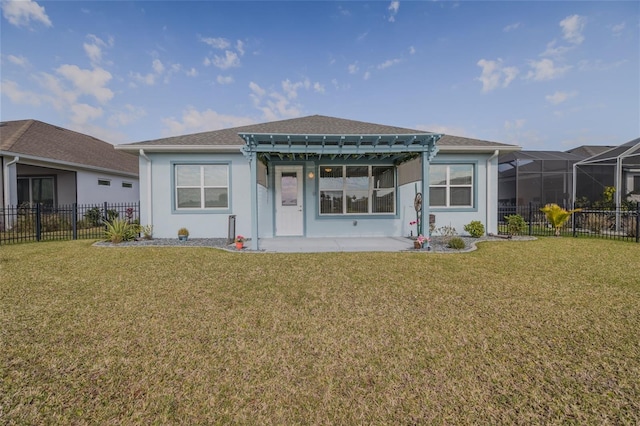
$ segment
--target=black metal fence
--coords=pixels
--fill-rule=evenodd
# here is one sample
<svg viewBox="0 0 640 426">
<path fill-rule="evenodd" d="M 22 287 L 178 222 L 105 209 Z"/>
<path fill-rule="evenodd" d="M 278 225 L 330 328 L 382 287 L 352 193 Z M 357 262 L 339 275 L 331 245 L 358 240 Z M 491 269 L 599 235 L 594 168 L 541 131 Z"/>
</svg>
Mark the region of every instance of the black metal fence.
<svg viewBox="0 0 640 426">
<path fill-rule="evenodd" d="M 24 242 L 81 239 L 99 239 L 104 238 L 105 222 L 118 218 L 127 220 L 131 223 L 139 223 L 140 217 L 140 202 L 130 203 L 106 203 L 82 205 L 75 204 L 51 206 L 42 204 L 0 207 L 0 245 Z"/>
<path fill-rule="evenodd" d="M 640 202 L 633 205 L 628 204 L 622 207 L 618 206 L 608 207 L 582 207 L 580 211 L 573 213 L 569 219 L 560 230 L 560 234 L 566 236 L 602 238 L 636 242 L 640 242 Z M 552 236 L 557 233 L 547 220 L 545 213 L 540 210 L 544 205 L 531 203 L 523 206 L 499 206 L 498 211 L 498 230 L 500 234 L 509 234 L 506 216 L 519 215 L 524 219 L 525 225 L 521 235 L 542 236 Z M 564 206 L 569 210 L 573 208 Z"/>
</svg>

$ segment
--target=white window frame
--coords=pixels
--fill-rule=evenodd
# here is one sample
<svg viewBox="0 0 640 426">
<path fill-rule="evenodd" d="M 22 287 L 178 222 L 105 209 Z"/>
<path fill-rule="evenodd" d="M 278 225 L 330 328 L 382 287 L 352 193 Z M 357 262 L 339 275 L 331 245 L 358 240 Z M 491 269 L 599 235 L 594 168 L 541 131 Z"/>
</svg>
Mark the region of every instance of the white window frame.
<svg viewBox="0 0 640 426">
<path fill-rule="evenodd" d="M 434 184 L 430 181 L 429 188 L 445 188 L 445 205 L 434 205 L 430 203 L 430 208 L 438 209 L 439 208 L 448 208 L 453 209 L 464 208 L 462 209 L 470 208 L 474 208 L 475 180 L 476 165 L 473 163 L 461 163 L 439 164 L 435 164 L 431 163 L 430 168 L 441 167 L 445 167 L 445 184 L 439 185 Z M 458 185 L 451 184 L 451 168 L 456 166 L 467 166 L 471 168 L 471 183 Z M 470 197 L 469 204 L 461 205 L 451 205 L 451 188 L 470 188 Z M 429 197 L 431 202 L 431 197 Z"/>
<path fill-rule="evenodd" d="M 346 215 L 351 216 L 383 216 L 396 215 L 397 195 L 398 184 L 397 183 L 397 170 L 394 165 L 382 164 L 369 165 L 357 164 L 335 165 L 329 163 L 324 165 L 319 165 L 318 173 L 315 174 L 318 176 L 318 215 L 326 217 Z M 367 167 L 367 177 L 368 181 L 367 198 L 367 212 L 347 212 L 347 176 L 346 172 L 348 167 Z M 342 189 L 320 189 L 321 171 L 325 168 L 342 168 Z M 342 192 L 342 212 L 338 213 L 322 213 L 321 191 L 329 192 Z M 389 190 L 393 195 L 393 211 L 389 212 L 373 212 L 373 198 L 375 190 Z M 393 186 L 388 188 L 376 188 L 372 173 L 374 167 L 382 167 L 391 169 L 393 173 Z"/>
<path fill-rule="evenodd" d="M 213 211 L 228 210 L 230 205 L 230 181 L 229 170 L 230 168 L 228 163 L 175 163 L 173 168 L 174 180 L 174 209 L 177 211 L 202 210 Z M 178 185 L 178 178 L 177 169 L 182 166 L 187 166 L 192 167 L 196 166 L 200 167 L 200 184 L 196 186 L 194 185 Z M 200 207 L 179 207 L 178 203 L 179 199 L 178 194 L 178 189 L 196 189 L 196 188 L 200 190 Z M 205 189 L 226 189 L 227 197 L 227 201 L 226 206 L 216 207 L 205 207 Z M 224 167 L 226 174 L 226 185 L 205 185 L 204 180 L 205 176 L 204 167 Z"/>
</svg>

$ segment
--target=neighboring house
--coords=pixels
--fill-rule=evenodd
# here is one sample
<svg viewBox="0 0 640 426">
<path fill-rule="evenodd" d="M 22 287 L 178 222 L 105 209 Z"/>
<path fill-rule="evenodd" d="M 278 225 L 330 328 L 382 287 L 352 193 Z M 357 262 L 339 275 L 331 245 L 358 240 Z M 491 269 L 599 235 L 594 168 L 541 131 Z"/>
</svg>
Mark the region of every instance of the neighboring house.
<svg viewBox="0 0 640 426">
<path fill-rule="evenodd" d="M 88 204 L 107 202 L 135 202 L 139 201 L 138 160 L 136 156 L 115 150 L 113 145 L 90 136 L 35 120 L 20 120 L 0 123 L 0 187 L 2 191 L 2 206 L 17 206 L 26 203 L 39 203 L 55 206 L 75 203 Z"/>
<path fill-rule="evenodd" d="M 122 145 L 115 149 L 138 153 L 140 158 L 141 223 L 152 225 L 157 237 L 176 238 L 178 228 L 187 227 L 193 237 L 228 237 L 229 215 L 234 215 L 238 233 L 251 238 L 251 248 L 258 249 L 258 238 L 294 236 L 325 237 L 406 236 L 418 229 L 409 223 L 417 218 L 414 203 L 416 192 L 422 192 L 422 181 L 431 188 L 423 194 L 422 217 L 435 215 L 436 227 L 452 226 L 462 234 L 464 225 L 474 220 L 482 221 L 488 232 L 497 233 L 497 159 L 500 152 L 519 150 L 517 146 L 437 134 L 415 130 L 316 115 L 299 118 Z"/>
</svg>

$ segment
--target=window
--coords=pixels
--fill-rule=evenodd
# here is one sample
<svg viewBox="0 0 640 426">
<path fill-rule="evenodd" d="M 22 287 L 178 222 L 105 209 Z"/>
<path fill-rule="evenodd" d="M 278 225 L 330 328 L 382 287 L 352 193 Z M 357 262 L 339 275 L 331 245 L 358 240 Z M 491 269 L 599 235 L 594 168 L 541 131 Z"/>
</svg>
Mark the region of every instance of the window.
<svg viewBox="0 0 640 426">
<path fill-rule="evenodd" d="M 224 164 L 181 164 L 175 166 L 175 196 L 177 209 L 215 209 L 228 208 L 228 165 Z"/>
<path fill-rule="evenodd" d="M 470 164 L 452 164 L 448 165 L 432 164 L 430 168 L 429 178 L 430 182 L 430 207 L 473 207 L 474 179 L 474 165 Z"/>
<path fill-rule="evenodd" d="M 21 177 L 17 179 L 17 199 L 19 205 L 22 205 L 23 203 L 36 204 L 40 203 L 46 205 L 55 205 L 55 190 L 54 177 Z"/>
<path fill-rule="evenodd" d="M 133 186 L 133 184 L 129 182 L 122 182 L 122 187 L 125 188 L 132 188 Z"/>
<path fill-rule="evenodd" d="M 110 180 L 100 179 L 98 179 L 98 185 L 101 186 L 110 186 L 111 184 Z"/>
<path fill-rule="evenodd" d="M 321 166 L 319 174 L 320 215 L 339 214 L 395 214 L 395 199 L 396 189 L 395 170 L 393 166 Z"/>
</svg>

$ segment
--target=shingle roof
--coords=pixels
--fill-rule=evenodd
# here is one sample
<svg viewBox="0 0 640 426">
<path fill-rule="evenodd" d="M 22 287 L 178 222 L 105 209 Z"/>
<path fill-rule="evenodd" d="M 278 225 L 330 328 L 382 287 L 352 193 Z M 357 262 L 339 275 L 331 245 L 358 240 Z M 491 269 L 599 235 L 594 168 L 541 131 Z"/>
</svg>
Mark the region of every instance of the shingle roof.
<svg viewBox="0 0 640 426">
<path fill-rule="evenodd" d="M 430 133 L 425 131 L 344 119 L 318 115 L 304 117 L 206 132 L 152 140 L 123 145 L 120 147 L 147 146 L 163 146 L 232 145 L 244 145 L 244 141 L 237 133 L 309 135 L 384 135 L 421 134 Z M 437 144 L 441 146 L 472 147 L 514 147 L 511 145 L 454 136 L 444 135 Z"/>
<path fill-rule="evenodd" d="M 566 152 L 575 154 L 585 158 L 591 157 L 602 153 L 606 151 L 615 147 L 616 146 L 592 145 L 584 145 L 566 151 Z"/>
<path fill-rule="evenodd" d="M 133 174 L 138 174 L 138 158 L 133 155 L 115 150 L 113 145 L 90 136 L 35 120 L 19 120 L 0 123 L 0 151 L 31 156 L 84 166 L 88 166 Z"/>
<path fill-rule="evenodd" d="M 635 165 L 640 165 L 640 138 L 637 138 L 613 148 L 584 160 L 583 163 L 615 163 L 617 158 L 621 157 L 626 165 L 632 164 Z"/>
</svg>

